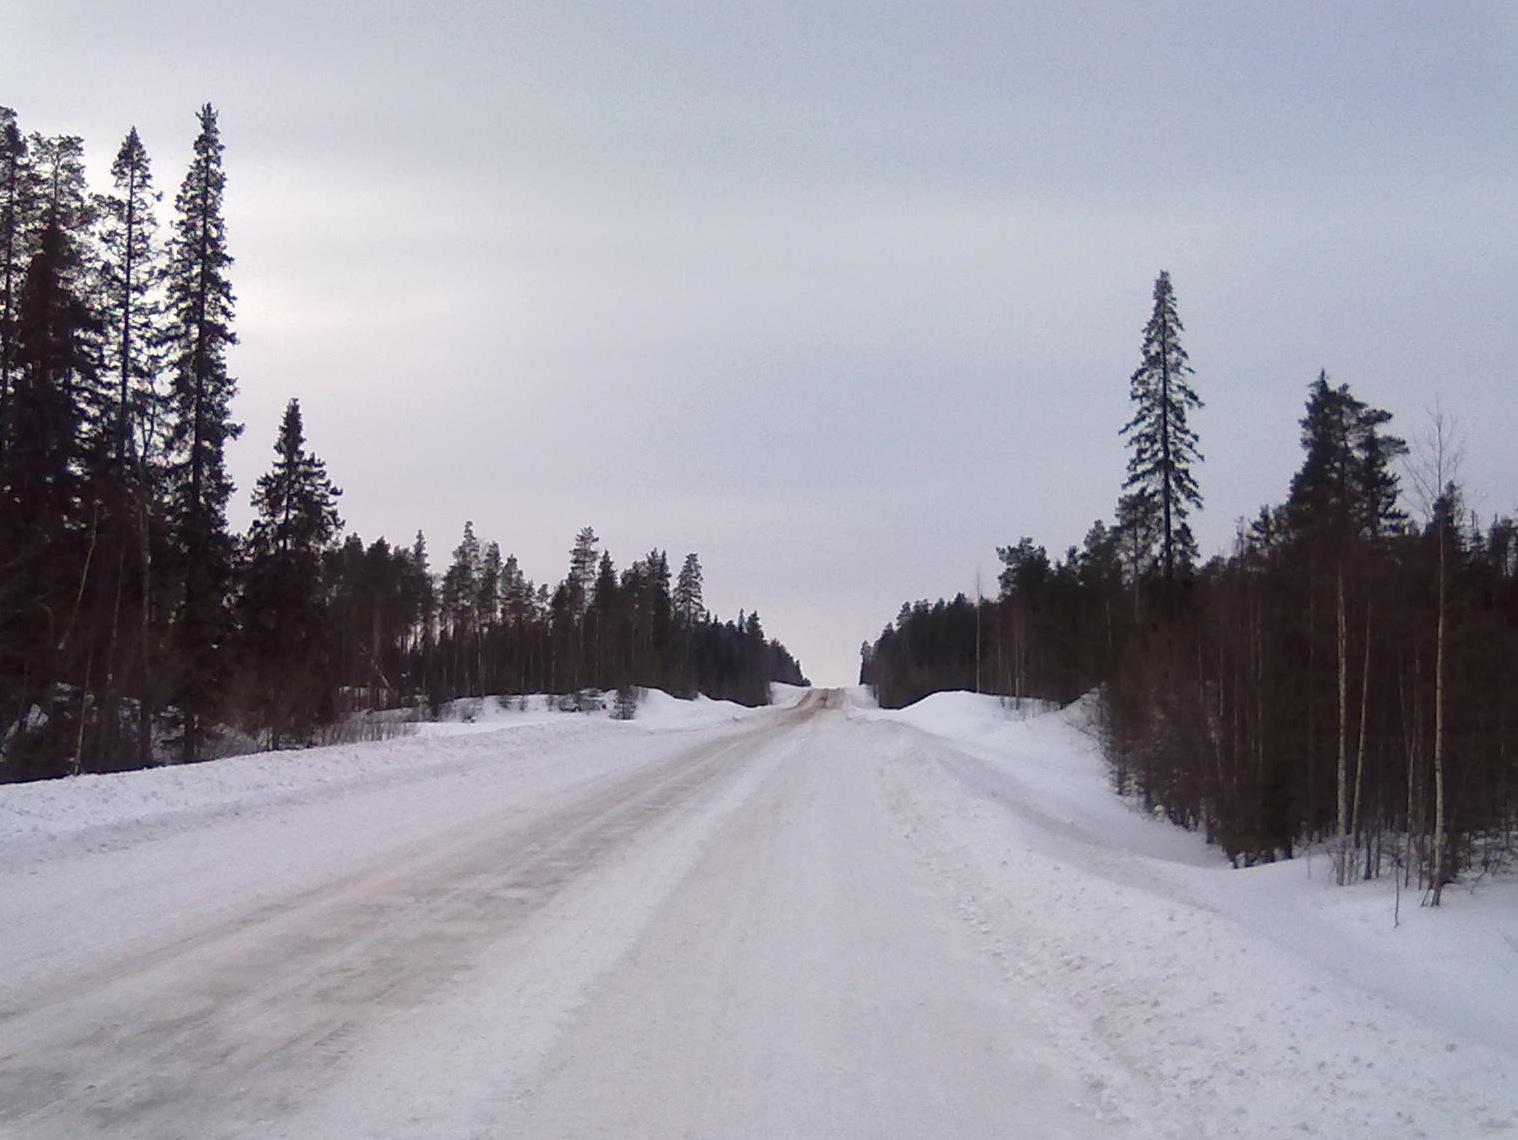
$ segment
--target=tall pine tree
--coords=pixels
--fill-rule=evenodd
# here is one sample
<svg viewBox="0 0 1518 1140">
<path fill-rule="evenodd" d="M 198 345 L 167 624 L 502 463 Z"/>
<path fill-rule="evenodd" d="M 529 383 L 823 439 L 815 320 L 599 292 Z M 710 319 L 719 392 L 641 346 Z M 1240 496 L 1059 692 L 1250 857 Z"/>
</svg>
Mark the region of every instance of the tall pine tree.
<svg viewBox="0 0 1518 1140">
<path fill-rule="evenodd" d="M 453 552 L 453 560 L 443 577 L 439 592 L 441 612 L 449 649 L 449 687 L 453 696 L 479 695 L 478 644 L 480 629 L 478 609 L 482 559 L 481 545 L 474 531 L 472 521 L 466 521 L 460 544 Z"/>
<path fill-rule="evenodd" d="M 233 486 L 225 468 L 224 448 L 242 429 L 231 419 L 230 402 L 237 389 L 226 368 L 226 349 L 237 342 L 232 328 L 235 299 L 227 273 L 233 259 L 228 252 L 221 204 L 225 181 L 216 111 L 208 103 L 201 108 L 193 161 L 177 195 L 166 277 L 167 317 L 164 344 L 172 380 L 173 413 L 167 478 L 170 486 L 169 518 L 174 556 L 183 586 L 175 622 L 175 677 L 173 696 L 183 722 L 182 753 L 186 761 L 202 754 L 205 720 L 215 712 L 225 681 L 224 658 L 217 650 L 228 634 L 227 598 L 233 573 L 234 549 L 224 514 Z"/>
<path fill-rule="evenodd" d="M 1141 364 L 1129 381 L 1134 414 L 1119 433 L 1127 437 L 1131 450 L 1125 489 L 1147 495 L 1157 514 L 1160 567 L 1166 583 L 1174 582 L 1177 570 L 1191 567 L 1196 556 L 1196 544 L 1186 521 L 1190 510 L 1203 502 L 1192 468 L 1202 457 L 1198 451 L 1196 433 L 1188 426 L 1187 413 L 1203 405 L 1186 378 L 1193 373 L 1180 341 L 1181 325 L 1168 272 L 1161 271 L 1154 286 L 1154 311 L 1145 329 Z"/>
<path fill-rule="evenodd" d="M 1405 518 L 1398 506 L 1399 484 L 1391 462 L 1407 452 L 1405 441 L 1382 430 L 1392 417 L 1388 411 L 1371 407 L 1354 396 L 1347 385 L 1331 386 L 1325 371 L 1311 385 L 1300 438 L 1305 456 L 1302 467 L 1293 478 L 1287 507 L 1288 519 L 1299 536 L 1326 535 L 1342 540 L 1354 537 L 1373 540 L 1384 536 Z"/>
<path fill-rule="evenodd" d="M 1403 517 L 1397 506 L 1398 484 L 1389 462 L 1407 450 L 1403 441 L 1382 431 L 1392 416 L 1353 397 L 1347 385 L 1331 386 L 1322 372 L 1312 386 L 1302 426 L 1303 466 L 1293 479 L 1285 517 L 1291 523 L 1306 602 L 1298 607 L 1305 637 L 1318 648 L 1314 661 L 1331 665 L 1332 677 L 1323 674 L 1299 702 L 1309 724 L 1334 724 L 1336 868 L 1341 885 L 1351 876 L 1350 847 L 1354 821 L 1352 782 L 1357 724 L 1363 724 L 1366 701 L 1376 699 L 1368 690 L 1368 666 L 1361 664 L 1361 686 L 1352 683 L 1357 664 L 1370 658 L 1374 620 L 1374 583 L 1370 568 L 1379 564 L 1376 548 Z M 1327 691 L 1336 696 L 1328 717 L 1318 710 Z M 1362 645 L 1352 644 L 1359 633 Z"/>
</svg>

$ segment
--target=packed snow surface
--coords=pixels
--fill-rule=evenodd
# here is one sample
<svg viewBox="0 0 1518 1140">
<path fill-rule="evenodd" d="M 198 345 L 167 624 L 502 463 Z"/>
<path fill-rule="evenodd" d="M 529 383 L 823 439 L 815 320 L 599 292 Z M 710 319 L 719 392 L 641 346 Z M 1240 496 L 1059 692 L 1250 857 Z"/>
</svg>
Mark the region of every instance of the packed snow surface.
<svg viewBox="0 0 1518 1140">
<path fill-rule="evenodd" d="M 780 707 L 756 711 L 648 694 L 634 722 L 484 702 L 454 708 L 450 722 L 394 740 L 0 789 L 0 1135 L 23 1137 L 1035 1137 L 1518 1137 L 1518 888 L 1506 877 L 1457 884 L 1434 912 L 1387 881 L 1334 889 L 1321 858 L 1235 872 L 1198 838 L 1147 818 L 1110 792 L 1081 707 L 1059 712 L 946 693 L 901 712 L 881 712 L 860 691 L 785 692 Z"/>
</svg>

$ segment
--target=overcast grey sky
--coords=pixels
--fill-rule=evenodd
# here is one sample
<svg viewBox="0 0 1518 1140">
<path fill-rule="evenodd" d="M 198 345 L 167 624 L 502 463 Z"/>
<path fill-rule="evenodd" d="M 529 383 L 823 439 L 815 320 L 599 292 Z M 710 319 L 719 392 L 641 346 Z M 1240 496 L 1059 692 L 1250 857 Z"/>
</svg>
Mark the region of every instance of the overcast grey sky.
<svg viewBox="0 0 1518 1140">
<path fill-rule="evenodd" d="M 246 434 L 231 453 L 240 522 L 287 398 L 300 397 L 310 440 L 342 487 L 349 529 L 402 542 L 423 527 L 436 565 L 445 562 L 467 518 L 540 581 L 562 578 L 575 530 L 593 524 L 621 568 L 653 547 L 700 552 L 714 609 L 755 608 L 819 683 L 852 682 L 859 650 L 906 600 L 995 586 L 995 547 L 1029 533 L 1058 554 L 1113 508 L 1125 466 L 1119 430 L 1157 271 L 1171 271 L 1200 395 L 1204 554 L 1224 547 L 1238 518 L 1281 498 L 1298 461 L 1297 418 L 1320 367 L 1417 436 L 1437 400 L 1467 436 L 1466 479 L 1484 513 L 1518 504 L 1518 4 L 1494 2 L 1032 3 L 402 3 L 2 0 L 6 103 L 27 130 L 84 135 L 97 188 L 122 136 L 136 124 L 153 159 L 167 219 L 204 100 L 220 111 L 241 345 L 231 357 Z"/>
</svg>

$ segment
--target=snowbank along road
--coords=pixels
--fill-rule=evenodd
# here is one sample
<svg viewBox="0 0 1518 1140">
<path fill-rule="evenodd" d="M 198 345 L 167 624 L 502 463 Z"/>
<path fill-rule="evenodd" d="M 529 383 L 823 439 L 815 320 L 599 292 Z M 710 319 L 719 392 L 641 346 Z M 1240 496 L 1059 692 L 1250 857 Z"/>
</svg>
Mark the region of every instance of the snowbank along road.
<svg viewBox="0 0 1518 1140">
<path fill-rule="evenodd" d="M 569 716 L 457 736 L 429 737 L 0 791 L 0 1135 L 23 1137 L 1039 1137 L 1518 1136 L 1518 1038 L 1506 1005 L 1419 975 L 1419 954 L 1368 938 L 1380 896 L 1324 906 L 1275 869 L 1254 878 L 1221 870 L 1196 840 L 1141 819 L 1103 789 L 1099 768 L 1071 713 L 1017 720 L 993 700 L 951 694 L 917 715 L 883 714 L 836 690 L 803 694 L 790 707 L 693 724 L 660 717 L 629 725 Z M 1512 894 L 1496 883 L 1491 901 L 1470 904 L 1460 947 L 1476 955 L 1515 925 Z"/>
</svg>

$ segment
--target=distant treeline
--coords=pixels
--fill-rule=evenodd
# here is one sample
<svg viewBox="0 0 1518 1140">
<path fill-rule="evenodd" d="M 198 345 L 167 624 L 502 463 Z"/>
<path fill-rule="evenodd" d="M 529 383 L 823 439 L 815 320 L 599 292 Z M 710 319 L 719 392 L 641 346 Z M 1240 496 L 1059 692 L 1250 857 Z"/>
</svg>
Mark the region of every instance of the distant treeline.
<svg viewBox="0 0 1518 1140">
<path fill-rule="evenodd" d="M 1303 459 L 1284 500 L 1240 527 L 1232 551 L 1200 565 L 1185 519 L 1201 498 L 1191 473 L 1200 456 L 1185 413 L 1200 403 L 1190 389 L 1168 277 L 1161 275 L 1133 391 L 1129 476 L 1113 523 L 1095 523 L 1082 546 L 1053 561 L 1030 538 L 998 550 L 1004 565 L 996 599 L 910 604 L 863 654 L 861 676 L 887 706 L 900 706 L 938 689 L 967 688 L 1069 701 L 1095 688 L 1115 785 L 1180 825 L 1201 829 L 1238 865 L 1292 856 L 1303 842 L 1330 841 L 1340 882 L 1397 869 L 1429 889 L 1432 901 L 1457 872 L 1511 857 L 1518 834 L 1518 523 L 1506 516 L 1482 523 L 1464 506 L 1450 426 L 1437 418 L 1408 464 L 1417 519 L 1410 518 L 1395 465 L 1409 450 L 1388 428 L 1391 417 L 1322 375 L 1311 385 L 1301 428 Z"/>
<path fill-rule="evenodd" d="M 544 692 L 569 696 L 630 686 L 659 687 L 684 698 L 701 694 L 753 706 L 768 703 L 770 682 L 807 685 L 799 665 L 781 643 L 767 639 L 757 612 L 723 622 L 709 615 L 704 605 L 702 569 L 697 554 L 688 554 L 673 582 L 666 553 L 655 549 L 619 573 L 590 527 L 579 531 L 570 553 L 568 575 L 554 587 L 525 579 L 514 556 L 503 557 L 496 542 L 482 546 L 468 523 L 442 577 L 430 574 L 423 536 L 408 550 L 379 540 L 368 547 L 355 535 L 325 555 L 325 577 L 330 585 L 333 670 L 350 692 L 350 702 L 377 709 L 421 698 L 434 708 L 453 697 Z"/>
<path fill-rule="evenodd" d="M 644 684 L 762 704 L 771 680 L 803 682 L 796 663 L 751 614 L 731 623 L 711 619 L 701 604 L 699 562 L 691 554 L 673 591 L 665 554 L 656 550 L 619 575 L 588 529 L 576 540 L 569 575 L 556 589 L 532 586 L 493 544 L 481 551 L 470 530 L 440 581 L 429 571 L 422 540 L 409 549 L 339 539 L 338 495 L 321 461 L 307 450 L 299 405 L 291 399 L 275 443 L 274 464 L 253 490 L 256 519 L 244 537 L 228 530 L 225 445 L 241 433 L 229 410 L 237 386 L 226 369 L 236 306 L 221 202 L 225 181 L 216 111 L 206 104 L 164 241 L 148 155 L 134 128 L 111 165 L 111 191 L 93 194 L 86 185 L 81 138 L 22 133 L 14 111 L 0 106 L 0 782 L 122 769 L 175 757 L 194 761 L 224 749 L 228 731 L 272 745 L 303 742 L 352 708 L 384 702 L 435 708 L 453 696 L 529 688 L 563 694 Z"/>
</svg>

